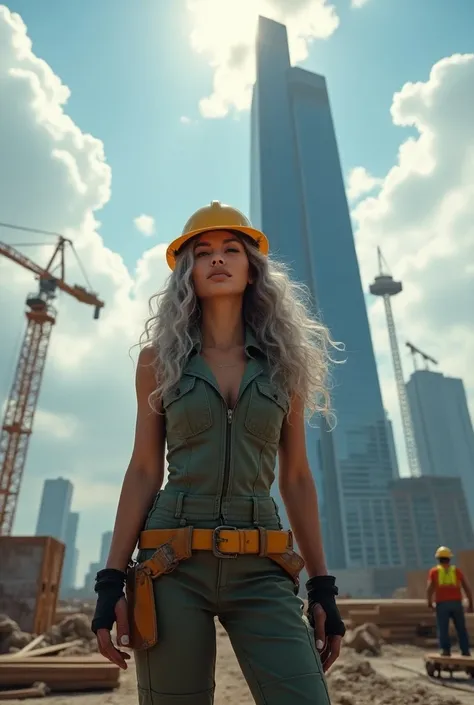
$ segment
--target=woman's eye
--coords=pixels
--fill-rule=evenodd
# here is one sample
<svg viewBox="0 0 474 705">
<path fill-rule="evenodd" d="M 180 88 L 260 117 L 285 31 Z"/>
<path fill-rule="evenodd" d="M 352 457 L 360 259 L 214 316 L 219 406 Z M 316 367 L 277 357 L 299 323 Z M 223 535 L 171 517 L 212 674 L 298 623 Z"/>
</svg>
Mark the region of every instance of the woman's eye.
<svg viewBox="0 0 474 705">
<path fill-rule="evenodd" d="M 234 252 L 239 253 L 240 251 L 239 249 L 234 247 L 235 248 L 229 248 L 225 251 L 230 252 Z"/>
<path fill-rule="evenodd" d="M 204 251 L 201 251 L 195 254 L 196 259 L 197 258 L 199 258 L 208 254 L 208 253 Z"/>
</svg>

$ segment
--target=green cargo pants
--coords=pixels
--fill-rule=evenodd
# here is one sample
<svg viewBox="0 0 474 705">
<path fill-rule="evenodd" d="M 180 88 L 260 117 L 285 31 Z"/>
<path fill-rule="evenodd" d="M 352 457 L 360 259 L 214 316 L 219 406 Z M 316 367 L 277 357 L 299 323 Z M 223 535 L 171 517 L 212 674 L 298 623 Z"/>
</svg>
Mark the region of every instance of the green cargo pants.
<svg viewBox="0 0 474 705">
<path fill-rule="evenodd" d="M 211 552 L 197 552 L 189 559 L 182 562 L 176 570 L 155 580 L 154 587 L 158 627 L 158 643 L 151 649 L 135 653 L 140 705 L 210 705 L 214 702 L 216 645 L 214 616 L 218 617 L 228 634 L 244 675 L 257 705 L 329 705 L 329 698 L 319 655 L 315 647 L 313 633 L 303 617 L 303 603 L 295 594 L 293 581 L 282 568 L 266 557 L 246 556 L 224 559 L 215 557 Z M 148 559 L 154 551 L 141 551 L 140 560 Z"/>
</svg>

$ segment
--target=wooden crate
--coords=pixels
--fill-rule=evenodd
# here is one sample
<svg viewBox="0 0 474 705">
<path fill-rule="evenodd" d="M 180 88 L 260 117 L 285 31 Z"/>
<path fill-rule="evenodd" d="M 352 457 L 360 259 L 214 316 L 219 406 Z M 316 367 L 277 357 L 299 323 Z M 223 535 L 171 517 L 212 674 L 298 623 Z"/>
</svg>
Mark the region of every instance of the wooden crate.
<svg viewBox="0 0 474 705">
<path fill-rule="evenodd" d="M 0 537 L 0 612 L 7 615 L 19 624 L 23 631 L 40 634 L 50 628 L 53 624 L 61 577 L 65 548 L 64 544 L 51 537 Z"/>
<path fill-rule="evenodd" d="M 472 590 L 474 590 L 474 550 L 460 552 L 456 563 L 463 573 L 464 573 L 465 577 L 470 585 Z"/>
<path fill-rule="evenodd" d="M 428 570 L 416 570 L 408 572 L 406 576 L 407 582 L 407 598 L 426 599 L 426 592 L 428 577 Z"/>
</svg>

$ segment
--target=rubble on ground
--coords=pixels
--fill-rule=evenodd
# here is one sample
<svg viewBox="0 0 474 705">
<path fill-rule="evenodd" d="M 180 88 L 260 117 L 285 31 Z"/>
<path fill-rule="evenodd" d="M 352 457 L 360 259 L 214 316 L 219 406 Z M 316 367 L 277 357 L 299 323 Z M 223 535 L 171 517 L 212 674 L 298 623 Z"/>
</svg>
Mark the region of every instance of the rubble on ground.
<svg viewBox="0 0 474 705">
<path fill-rule="evenodd" d="M 39 648 L 75 642 L 69 647 L 64 647 L 57 656 L 63 657 L 85 655 L 97 652 L 97 645 L 95 636 L 90 628 L 90 616 L 76 613 L 63 618 L 59 623 L 54 625 L 42 635 L 44 637 L 34 647 Z M 15 621 L 4 615 L 0 615 L 0 654 L 12 654 L 16 653 L 33 641 L 36 635 L 23 632 Z"/>
<path fill-rule="evenodd" d="M 327 677 L 327 681 L 332 705 L 339 705 L 392 705 L 461 705 L 459 699 L 448 693 L 435 694 L 429 685 L 420 682 L 414 683 L 401 678 L 388 678 L 378 673 L 372 666 L 369 661 L 353 655 L 346 657 L 335 663 Z"/>
<path fill-rule="evenodd" d="M 348 630 L 344 638 L 344 647 L 352 649 L 357 653 L 369 656 L 381 656 L 383 641 L 380 630 L 375 624 L 370 623 L 366 623 L 351 630 Z"/>
</svg>

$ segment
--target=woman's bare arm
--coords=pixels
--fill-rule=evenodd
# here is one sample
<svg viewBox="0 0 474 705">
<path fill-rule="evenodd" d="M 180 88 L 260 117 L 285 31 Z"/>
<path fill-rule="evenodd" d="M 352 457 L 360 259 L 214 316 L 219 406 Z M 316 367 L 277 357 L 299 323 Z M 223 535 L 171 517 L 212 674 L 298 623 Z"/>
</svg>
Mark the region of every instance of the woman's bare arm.
<svg viewBox="0 0 474 705">
<path fill-rule="evenodd" d="M 292 402 L 291 409 L 283 425 L 279 451 L 279 488 L 298 547 L 305 562 L 306 569 L 310 578 L 319 575 L 327 575 L 327 570 L 321 532 L 317 492 L 308 461 L 306 451 L 304 416 L 304 407 L 300 399 L 296 398 Z"/>
<path fill-rule="evenodd" d="M 149 348 L 144 348 L 139 354 L 136 376 L 137 416 L 133 452 L 123 483 L 117 511 L 110 551 L 106 567 L 124 571 L 133 553 L 147 513 L 156 494 L 162 486 L 164 471 L 165 429 L 164 416 L 153 412 L 149 404 L 148 397 L 156 388 L 155 372 L 151 364 L 155 353 Z"/>
</svg>

